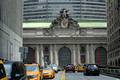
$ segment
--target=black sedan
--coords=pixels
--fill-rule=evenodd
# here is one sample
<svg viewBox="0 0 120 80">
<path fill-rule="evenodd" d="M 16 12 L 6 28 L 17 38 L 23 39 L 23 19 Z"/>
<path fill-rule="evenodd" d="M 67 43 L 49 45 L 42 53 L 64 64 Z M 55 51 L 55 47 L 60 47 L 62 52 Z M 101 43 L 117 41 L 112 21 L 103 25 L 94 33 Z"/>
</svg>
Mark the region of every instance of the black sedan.
<svg viewBox="0 0 120 80">
<path fill-rule="evenodd" d="M 97 64 L 89 64 L 85 67 L 84 71 L 84 75 L 91 75 L 89 74 L 98 75 L 99 77 L 100 71 L 100 70 Z"/>
<path fill-rule="evenodd" d="M 4 62 L 5 70 L 6 68 L 7 78 L 9 80 L 28 80 L 27 76 L 26 75 L 26 71 L 23 63 L 18 61 L 11 61 L 7 62 Z"/>
</svg>

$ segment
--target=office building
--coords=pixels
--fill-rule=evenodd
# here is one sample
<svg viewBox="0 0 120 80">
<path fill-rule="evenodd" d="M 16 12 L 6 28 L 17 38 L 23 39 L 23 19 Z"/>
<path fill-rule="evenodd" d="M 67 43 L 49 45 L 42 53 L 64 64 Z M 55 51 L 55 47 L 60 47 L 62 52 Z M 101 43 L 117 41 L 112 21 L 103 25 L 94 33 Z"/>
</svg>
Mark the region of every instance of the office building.
<svg viewBox="0 0 120 80">
<path fill-rule="evenodd" d="M 52 21 L 57 17 L 59 16 L 59 11 L 63 8 L 67 8 L 65 9 L 69 10 L 69 15 L 71 15 L 71 17 L 78 21 L 85 20 L 106 20 L 106 5 L 105 0 L 24 0 L 24 22 L 34 22 L 38 21 L 37 22 L 41 21 L 43 22 L 48 21 Z"/>
<path fill-rule="evenodd" d="M 108 65 L 113 66 L 120 66 L 120 0 L 108 0 L 106 1 L 107 5 L 107 26 L 108 40 Z"/>
</svg>

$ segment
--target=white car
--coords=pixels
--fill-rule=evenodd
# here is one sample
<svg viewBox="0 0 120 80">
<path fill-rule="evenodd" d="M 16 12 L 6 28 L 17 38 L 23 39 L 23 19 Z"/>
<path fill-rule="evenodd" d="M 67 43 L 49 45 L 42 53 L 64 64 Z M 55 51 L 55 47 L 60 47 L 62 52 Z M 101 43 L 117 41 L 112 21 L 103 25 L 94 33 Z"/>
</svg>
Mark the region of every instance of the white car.
<svg viewBox="0 0 120 80">
<path fill-rule="evenodd" d="M 57 65 L 53 64 L 49 65 L 52 66 L 56 73 L 58 72 L 58 68 Z"/>
</svg>

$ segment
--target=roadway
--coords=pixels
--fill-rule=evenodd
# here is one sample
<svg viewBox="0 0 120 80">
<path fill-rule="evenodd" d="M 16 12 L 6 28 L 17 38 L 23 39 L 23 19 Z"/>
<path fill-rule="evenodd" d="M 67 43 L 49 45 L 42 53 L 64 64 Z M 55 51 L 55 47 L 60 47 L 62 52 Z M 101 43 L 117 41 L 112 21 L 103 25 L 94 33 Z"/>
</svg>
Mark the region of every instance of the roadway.
<svg viewBox="0 0 120 80">
<path fill-rule="evenodd" d="M 64 71 L 61 71 L 55 74 L 56 77 L 53 79 L 43 79 L 46 80 L 120 80 L 120 79 L 107 76 L 103 75 L 97 76 L 89 75 L 91 76 L 85 76 L 84 77 L 83 72 L 81 72 L 77 73 L 79 72 L 72 73 L 74 72 L 69 72 L 65 73 Z"/>
</svg>

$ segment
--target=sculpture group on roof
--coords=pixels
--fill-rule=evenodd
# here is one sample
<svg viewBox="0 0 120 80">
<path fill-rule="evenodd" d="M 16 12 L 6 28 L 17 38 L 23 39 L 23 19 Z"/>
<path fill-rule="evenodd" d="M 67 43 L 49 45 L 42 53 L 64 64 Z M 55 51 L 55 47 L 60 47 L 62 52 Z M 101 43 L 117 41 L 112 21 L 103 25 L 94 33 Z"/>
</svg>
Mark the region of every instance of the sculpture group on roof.
<svg viewBox="0 0 120 80">
<path fill-rule="evenodd" d="M 50 27 L 53 28 L 79 28 L 78 22 L 70 17 L 68 13 L 69 10 L 66 10 L 66 8 L 62 8 L 64 9 L 61 9 L 59 16 L 60 14 L 60 16 L 56 18 L 56 19 L 52 21 L 52 23 Z"/>
</svg>

